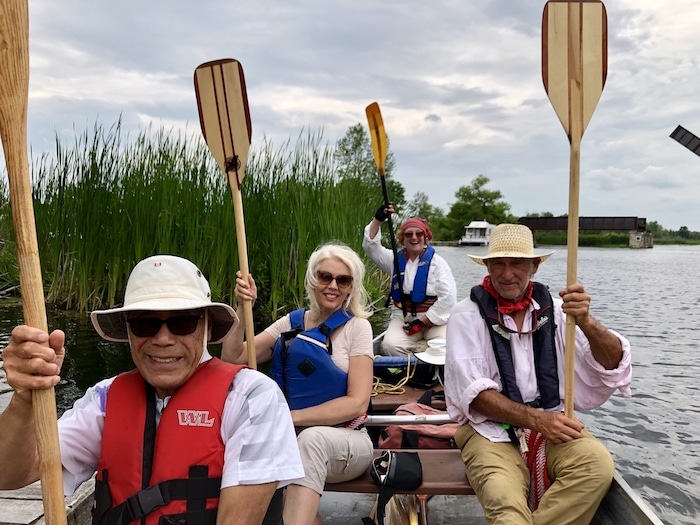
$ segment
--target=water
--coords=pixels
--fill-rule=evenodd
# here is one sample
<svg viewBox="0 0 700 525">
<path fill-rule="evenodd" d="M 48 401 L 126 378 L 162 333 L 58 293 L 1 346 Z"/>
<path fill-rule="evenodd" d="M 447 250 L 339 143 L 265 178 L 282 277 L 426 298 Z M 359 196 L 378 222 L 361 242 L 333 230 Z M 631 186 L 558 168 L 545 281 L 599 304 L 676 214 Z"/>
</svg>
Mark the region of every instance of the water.
<svg viewBox="0 0 700 525">
<path fill-rule="evenodd" d="M 618 468 L 630 485 L 641 494 L 665 523 L 683 525 L 700 524 L 700 400 L 699 391 L 700 367 L 694 357 L 700 346 L 700 313 L 696 307 L 700 298 L 700 287 L 694 285 L 693 271 L 700 260 L 700 247 L 658 246 L 647 250 L 579 248 L 578 253 L 578 279 L 592 296 L 591 313 L 605 325 L 625 335 L 632 342 L 634 375 L 632 399 L 614 395 L 601 409 L 576 415 L 608 446 L 614 457 Z M 57 393 L 57 404 L 61 412 L 90 385 L 101 379 L 132 367 L 127 345 L 104 342 L 95 334 L 87 316 L 48 311 L 49 327 L 62 327 L 67 333 L 68 357 Z M 486 268 L 473 263 L 466 253 L 485 254 L 485 248 L 465 247 L 437 247 L 437 251 L 449 262 L 457 281 L 458 299 L 466 297 L 471 287 L 482 280 Z M 566 247 L 539 247 L 540 252 L 555 250 L 555 254 L 540 267 L 535 279 L 549 285 L 554 293 L 566 285 Z M 10 328 L 21 320 L 21 306 L 0 301 L 0 348 L 7 342 Z"/>
</svg>

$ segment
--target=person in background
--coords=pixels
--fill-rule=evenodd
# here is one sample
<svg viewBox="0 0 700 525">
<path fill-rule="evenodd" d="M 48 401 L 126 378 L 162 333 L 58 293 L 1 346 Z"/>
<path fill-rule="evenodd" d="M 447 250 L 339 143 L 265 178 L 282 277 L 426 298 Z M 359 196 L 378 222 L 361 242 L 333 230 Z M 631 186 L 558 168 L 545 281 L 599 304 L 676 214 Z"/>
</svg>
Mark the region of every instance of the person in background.
<svg viewBox="0 0 700 525">
<path fill-rule="evenodd" d="M 283 517 L 285 525 L 307 525 L 322 522 L 317 513 L 325 484 L 346 481 L 362 475 L 370 465 L 373 454 L 373 443 L 363 425 L 371 394 L 373 374 L 373 347 L 367 295 L 363 285 L 365 269 L 360 257 L 349 247 L 338 244 L 326 244 L 316 249 L 309 258 L 305 279 L 306 296 L 310 307 L 296 310 L 282 317 L 254 337 L 257 362 L 272 361 L 271 374 L 286 395 L 298 434 L 297 438 L 306 477 L 289 484 L 285 490 Z M 222 359 L 236 363 L 248 362 L 242 323 L 222 346 Z M 239 316 L 244 315 L 241 305 L 244 300 L 255 301 L 257 294 L 254 278 L 243 281 L 239 273 L 236 289 Z"/>
<path fill-rule="evenodd" d="M 68 495 L 96 472 L 94 523 L 176 523 L 260 525 L 276 489 L 304 475 L 288 406 L 276 383 L 262 373 L 213 358 L 207 350 L 207 342 L 220 343 L 239 323 L 231 306 L 211 301 L 209 284 L 199 269 L 188 260 L 169 255 L 156 255 L 137 263 L 129 278 L 122 307 L 92 312 L 91 319 L 98 333 L 107 341 L 128 342 L 136 369 L 96 383 L 58 421 L 64 489 Z M 14 392 L 9 405 L 0 416 L 0 489 L 17 489 L 40 479 L 31 391 L 56 386 L 66 354 L 64 333 L 58 329 L 50 334 L 26 325 L 14 328 L 2 354 L 7 380 Z"/>
<path fill-rule="evenodd" d="M 580 283 L 572 284 L 559 292 L 559 297 L 552 298 L 547 286 L 532 280 L 541 263 L 550 257 L 552 253 L 535 254 L 532 232 L 523 224 L 501 224 L 494 228 L 486 256 L 468 255 L 478 264 L 485 265 L 488 273 L 481 284 L 472 288 L 470 297 L 460 301 L 453 310 L 448 324 L 445 381 L 447 410 L 452 419 L 462 424 L 456 433 L 455 440 L 461 452 L 467 476 L 479 499 L 489 524 L 589 524 L 610 485 L 614 471 L 613 461 L 605 446 L 592 435 L 576 417 L 568 417 L 562 412 L 565 394 L 565 332 L 567 315 L 575 319 L 575 368 L 574 409 L 582 411 L 598 408 L 617 390 L 629 397 L 632 374 L 630 344 L 623 336 L 602 326 L 589 312 L 591 298 Z"/>
<path fill-rule="evenodd" d="M 380 206 L 371 222 L 364 229 L 363 248 L 367 256 L 383 271 L 392 276 L 391 293 L 392 306 L 390 321 L 382 342 L 381 353 L 387 355 L 406 355 L 415 352 L 417 344 L 422 340 L 428 341 L 437 338 L 444 339 L 446 334 L 446 324 L 452 308 L 456 302 L 456 284 L 449 264 L 428 244 L 432 239 L 432 233 L 426 221 L 415 216 L 405 221 L 398 230 L 398 242 L 401 247 L 396 254 L 401 274 L 400 278 L 395 274 L 394 252 L 381 244 L 381 225 L 393 212 L 393 204 L 386 207 Z M 399 284 L 403 283 L 403 295 Z"/>
</svg>

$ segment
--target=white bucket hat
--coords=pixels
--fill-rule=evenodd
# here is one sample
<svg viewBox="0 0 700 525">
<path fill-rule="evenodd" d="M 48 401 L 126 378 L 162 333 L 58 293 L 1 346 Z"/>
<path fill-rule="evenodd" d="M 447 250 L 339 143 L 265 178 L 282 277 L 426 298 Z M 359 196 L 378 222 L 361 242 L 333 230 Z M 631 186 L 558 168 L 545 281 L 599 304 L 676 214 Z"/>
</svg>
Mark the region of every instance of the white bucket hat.
<svg viewBox="0 0 700 525">
<path fill-rule="evenodd" d="M 238 325 L 238 318 L 232 307 L 226 304 L 211 302 L 211 295 L 209 283 L 197 266 L 186 259 L 170 255 L 156 255 L 143 260 L 134 267 L 128 280 L 122 307 L 105 310 L 96 310 L 91 313 L 91 320 L 97 332 L 106 340 L 117 342 L 128 342 L 126 319 L 125 313 L 133 311 L 173 311 L 206 308 L 209 313 L 209 322 L 212 332 L 210 343 L 219 343 Z"/>
<path fill-rule="evenodd" d="M 481 265 L 485 265 L 485 261 L 489 259 L 500 258 L 515 258 L 538 259 L 542 262 L 549 258 L 554 252 L 539 254 L 534 254 L 534 245 L 532 232 L 527 226 L 520 224 L 500 224 L 493 229 L 490 239 L 488 251 L 486 256 L 481 256 L 469 254 L 469 257 L 475 262 Z"/>
<path fill-rule="evenodd" d="M 443 338 L 434 338 L 427 342 L 428 346 L 424 352 L 416 353 L 414 354 L 416 358 L 426 363 L 433 365 L 445 365 L 446 345 L 446 340 Z"/>
</svg>

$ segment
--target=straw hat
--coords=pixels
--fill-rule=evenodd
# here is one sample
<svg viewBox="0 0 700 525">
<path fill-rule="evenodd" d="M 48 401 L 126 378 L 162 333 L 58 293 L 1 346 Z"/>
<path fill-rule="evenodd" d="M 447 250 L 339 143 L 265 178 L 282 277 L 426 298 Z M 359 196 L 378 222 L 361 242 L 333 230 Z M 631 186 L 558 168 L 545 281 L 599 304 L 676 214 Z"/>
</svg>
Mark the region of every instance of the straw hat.
<svg viewBox="0 0 700 525">
<path fill-rule="evenodd" d="M 416 358 L 426 363 L 433 365 L 445 365 L 446 347 L 446 340 L 443 338 L 435 338 L 428 341 L 426 351 L 414 354 Z"/>
<path fill-rule="evenodd" d="M 123 307 L 93 311 L 90 317 L 97 332 L 106 340 L 118 342 L 128 342 L 127 330 L 125 313 L 133 311 L 173 311 L 206 308 L 209 313 L 209 322 L 212 332 L 210 343 L 219 343 L 238 325 L 238 318 L 232 307 L 226 304 L 212 302 L 209 283 L 197 266 L 186 259 L 170 255 L 157 255 L 145 259 L 138 263 L 131 272 L 126 288 Z"/>
<path fill-rule="evenodd" d="M 500 224 L 493 229 L 490 240 L 487 256 L 469 255 L 472 260 L 478 264 L 485 265 L 485 261 L 489 259 L 500 258 L 515 258 L 538 259 L 542 262 L 549 258 L 553 252 L 538 254 L 534 254 L 534 245 L 532 232 L 527 226 L 520 224 Z"/>
</svg>

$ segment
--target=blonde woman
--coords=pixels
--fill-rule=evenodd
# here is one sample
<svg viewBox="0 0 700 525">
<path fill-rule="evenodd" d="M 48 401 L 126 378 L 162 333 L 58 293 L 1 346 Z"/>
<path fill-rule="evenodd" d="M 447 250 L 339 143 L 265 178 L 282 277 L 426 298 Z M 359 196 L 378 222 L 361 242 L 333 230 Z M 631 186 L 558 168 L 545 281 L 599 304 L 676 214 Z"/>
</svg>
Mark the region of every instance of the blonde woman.
<svg viewBox="0 0 700 525">
<path fill-rule="evenodd" d="M 308 262 L 305 283 L 309 308 L 297 310 L 279 319 L 254 338 L 258 362 L 272 361 L 271 375 L 281 387 L 289 403 L 306 476 L 286 487 L 283 515 L 285 525 L 308 525 L 321 522 L 317 514 L 324 483 L 345 481 L 363 475 L 372 460 L 373 444 L 363 425 L 371 394 L 373 370 L 372 330 L 369 321 L 368 299 L 363 284 L 365 269 L 360 257 L 349 247 L 339 244 L 325 244 L 314 251 Z M 236 363 L 245 363 L 247 359 L 242 322 L 223 344 L 222 359 Z M 236 289 L 238 304 L 246 300 L 254 301 L 257 295 L 255 283 L 251 275 L 246 283 L 239 274 Z M 239 306 L 238 315 L 244 317 L 243 309 Z"/>
</svg>

